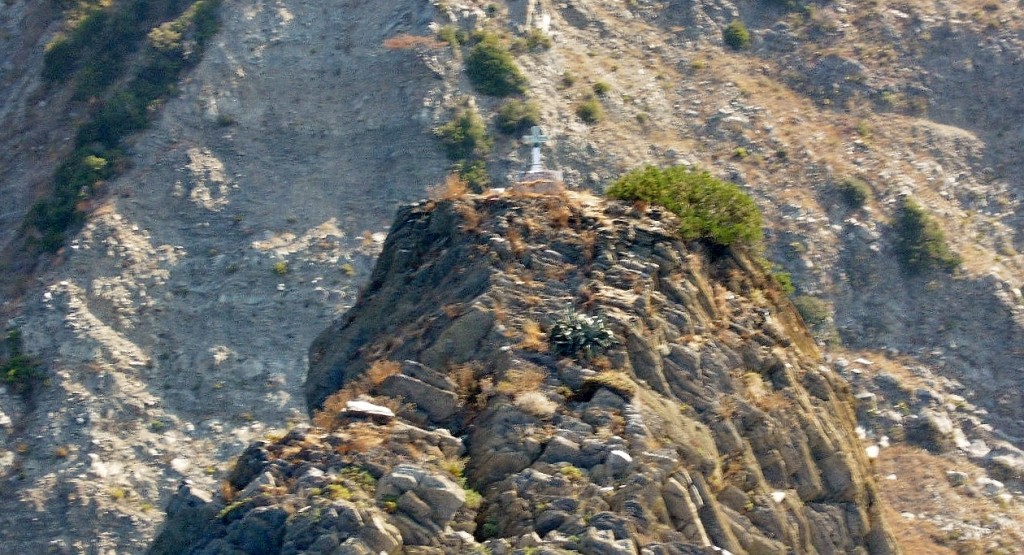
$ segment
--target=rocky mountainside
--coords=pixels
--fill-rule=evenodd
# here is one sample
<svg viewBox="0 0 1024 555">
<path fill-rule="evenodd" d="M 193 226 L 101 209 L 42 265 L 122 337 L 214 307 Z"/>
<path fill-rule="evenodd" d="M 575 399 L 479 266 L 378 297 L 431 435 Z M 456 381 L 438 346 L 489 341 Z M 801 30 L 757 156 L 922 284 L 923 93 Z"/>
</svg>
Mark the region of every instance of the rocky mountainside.
<svg viewBox="0 0 1024 555">
<path fill-rule="evenodd" d="M 697 164 L 746 188 L 766 215 L 768 257 L 793 278 L 797 301 L 832 369 L 853 384 L 863 435 L 885 446 L 879 458 L 903 538 L 916 532 L 956 548 L 1007 549 L 1022 542 L 1019 487 L 1024 468 L 1020 359 L 1024 351 L 1024 244 L 1020 156 L 1024 13 L 1015 2 L 916 0 L 898 2 L 725 0 L 393 1 L 385 5 L 346 0 L 223 0 L 220 31 L 206 47 L 201 62 L 179 80 L 176 96 L 146 108 L 153 125 L 125 140 L 118 176 L 96 184 L 98 194 L 77 205 L 87 221 L 55 254 L 13 253 L 32 202 L 48 196 L 58 166 L 74 147 L 76 131 L 108 97 L 78 98 L 73 86 L 43 80 L 45 51 L 80 4 L 118 8 L 130 2 L 0 2 L 0 287 L 0 310 L 45 378 L 28 396 L 14 383 L 0 385 L 0 552 L 140 553 L 147 546 L 180 479 L 213 491 L 238 453 L 270 430 L 304 420 L 308 344 L 351 305 L 368 275 L 396 206 L 420 199 L 453 168 L 435 131 L 473 106 L 493 147 L 482 157 L 492 186 L 503 186 L 526 165 L 524 151 L 499 114 L 506 100 L 482 94 L 466 74 L 466 62 L 483 30 L 494 37 L 524 72 L 526 92 L 550 141 L 546 156 L 574 188 L 597 189 L 638 164 Z M 938 224 L 963 263 L 958 270 L 908 275 L 899 261 L 896 219 L 903 198 L 914 198 Z M 745 23 L 750 43 L 736 51 L 724 43 L 723 32 L 734 19 Z M 849 182 L 862 185 L 860 203 L 844 201 Z"/>
<path fill-rule="evenodd" d="M 253 444 L 234 467 L 224 491 L 214 500 L 186 485 L 171 504 L 171 518 L 151 553 L 589 553 L 628 554 L 713 553 L 713 546 L 734 553 L 898 553 L 886 524 L 863 444 L 857 439 L 849 387 L 825 366 L 795 311 L 771 280 L 742 253 L 679 240 L 677 218 L 659 208 L 639 209 L 581 194 L 529 198 L 497 194 L 416 204 L 399 212 L 368 286 L 350 312 L 321 334 L 311 348 L 307 398 L 323 428 L 297 427 L 281 439 Z M 556 330 L 569 321 L 580 328 L 566 336 Z"/>
</svg>

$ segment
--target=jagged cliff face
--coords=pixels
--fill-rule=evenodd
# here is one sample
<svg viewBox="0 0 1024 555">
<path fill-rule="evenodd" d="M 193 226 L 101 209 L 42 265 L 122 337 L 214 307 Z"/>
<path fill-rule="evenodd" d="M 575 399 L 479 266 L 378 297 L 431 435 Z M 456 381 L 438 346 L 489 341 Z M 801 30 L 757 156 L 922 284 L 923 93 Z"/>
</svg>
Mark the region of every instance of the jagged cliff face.
<svg viewBox="0 0 1024 555">
<path fill-rule="evenodd" d="M 1011 2 L 806 2 L 813 10 L 786 11 L 782 2 L 573 0 L 432 2 L 399 0 L 382 5 L 358 1 L 228 1 L 224 2 L 222 31 L 150 130 L 130 140 L 131 169 L 106 185 L 84 229 L 55 257 L 41 257 L 33 274 L 0 271 L 0 282 L 21 281 L 23 295 L 0 298 L 0 308 L 23 333 L 26 351 L 43 361 L 48 383 L 30 403 L 0 387 L 0 544 L 25 554 L 51 549 L 140 551 L 163 516 L 159 512 L 181 477 L 213 489 L 234 455 L 269 429 L 302 418 L 307 345 L 330 321 L 349 307 L 370 269 L 396 205 L 419 198 L 450 169 L 431 132 L 468 96 L 492 119 L 499 100 L 476 94 L 462 72 L 465 51 L 437 45 L 385 49 L 384 40 L 405 34 L 431 37 L 438 25 L 498 30 L 518 39 L 529 26 L 545 29 L 553 48 L 518 54 L 551 141 L 546 157 L 575 187 L 596 188 L 639 163 L 697 163 L 748 188 L 767 216 L 769 256 L 794 275 L 799 294 L 819 297 L 833 310 L 820 337 L 838 337 L 851 351 L 833 359 L 861 394 L 877 394 L 880 408 L 864 415 L 879 436 L 926 423 L 930 438 L 985 465 L 1002 464 L 998 477 L 1009 482 L 1022 476 L 1020 384 L 1024 318 L 1020 161 L 1021 13 Z M 70 90 L 41 83 L 42 51 L 63 18 L 56 3 L 10 0 L 0 6 L 0 193 L 0 248 L 10 245 L 35 194 L 41 194 L 91 104 L 70 101 Z M 890 219 L 896 197 L 910 191 L 937 216 L 966 265 L 956 280 L 940 275 L 907 278 L 893 259 Z M 497 142 L 488 164 L 496 185 L 526 164 L 520 145 L 492 129 Z M 574 108 L 599 80 L 609 84 L 602 123 L 590 127 L 575 117 Z M 866 179 L 874 196 L 862 210 L 843 206 L 834 187 L 847 174 Z M 752 30 L 752 49 L 734 53 L 722 46 L 721 29 L 737 16 Z"/>
<path fill-rule="evenodd" d="M 845 386 L 821 366 L 812 340 L 772 281 L 742 253 L 681 242 L 675 233 L 675 217 L 658 208 L 642 209 L 573 194 L 531 198 L 496 195 L 420 203 L 400 211 L 368 286 L 354 308 L 315 340 L 306 392 L 311 408 L 327 407 L 316 420 L 337 430 L 297 429 L 278 442 L 253 445 L 235 469 L 228 498 L 208 502 L 194 492 L 183 491 L 172 504 L 174 514 L 154 553 L 186 542 L 196 554 L 243 549 L 257 529 L 271 540 L 261 553 L 471 553 L 483 543 L 490 552 L 705 553 L 714 545 L 734 553 L 897 553 L 885 526 L 864 451 L 853 431 L 852 400 Z M 592 356 L 556 354 L 547 334 L 568 307 L 603 318 L 616 341 Z M 397 407 L 397 418 L 336 402 L 361 392 L 365 401 Z M 460 477 L 484 498 L 467 502 L 455 482 Z M 326 494 L 331 483 L 359 492 L 344 500 Z M 354 487 L 353 476 L 366 472 L 377 482 Z M 186 523 L 204 522 L 190 535 Z"/>
</svg>

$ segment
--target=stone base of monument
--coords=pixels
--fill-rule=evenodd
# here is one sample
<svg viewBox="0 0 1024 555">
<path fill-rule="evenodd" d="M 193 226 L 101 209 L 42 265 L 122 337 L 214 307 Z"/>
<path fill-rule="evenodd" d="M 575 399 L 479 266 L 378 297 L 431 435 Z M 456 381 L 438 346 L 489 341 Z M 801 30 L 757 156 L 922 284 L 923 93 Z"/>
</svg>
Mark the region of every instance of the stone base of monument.
<svg viewBox="0 0 1024 555">
<path fill-rule="evenodd" d="M 561 171 L 545 170 L 540 171 L 534 171 L 524 172 L 519 175 L 511 190 L 518 193 L 528 193 L 545 194 L 558 193 L 565 190 L 562 173 Z"/>
</svg>

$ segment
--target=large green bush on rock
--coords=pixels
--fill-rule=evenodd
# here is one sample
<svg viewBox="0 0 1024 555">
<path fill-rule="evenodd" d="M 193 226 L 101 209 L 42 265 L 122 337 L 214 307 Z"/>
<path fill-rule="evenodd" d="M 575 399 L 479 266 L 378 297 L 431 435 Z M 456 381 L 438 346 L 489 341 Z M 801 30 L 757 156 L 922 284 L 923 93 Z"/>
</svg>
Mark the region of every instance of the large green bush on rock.
<svg viewBox="0 0 1024 555">
<path fill-rule="evenodd" d="M 961 265 L 961 258 L 949 249 L 943 232 L 935 220 L 915 201 L 909 197 L 903 197 L 893 225 L 895 233 L 895 250 L 898 260 L 908 274 L 917 274 L 933 269 L 952 271 Z"/>
<path fill-rule="evenodd" d="M 518 67 L 509 51 L 503 47 L 495 35 L 485 34 L 481 38 L 479 43 L 473 47 L 466 59 L 466 73 L 470 81 L 476 90 L 486 95 L 502 97 L 523 93 L 526 89 L 527 80 Z"/>
<path fill-rule="evenodd" d="M 662 168 L 648 166 L 628 173 L 611 185 L 606 192 L 609 197 L 631 201 L 643 201 L 663 206 L 680 217 L 680 234 L 687 240 L 704 239 L 723 246 L 738 244 L 754 245 L 761 242 L 763 219 L 754 201 L 736 185 L 713 177 L 710 173 L 681 166 Z"/>
</svg>

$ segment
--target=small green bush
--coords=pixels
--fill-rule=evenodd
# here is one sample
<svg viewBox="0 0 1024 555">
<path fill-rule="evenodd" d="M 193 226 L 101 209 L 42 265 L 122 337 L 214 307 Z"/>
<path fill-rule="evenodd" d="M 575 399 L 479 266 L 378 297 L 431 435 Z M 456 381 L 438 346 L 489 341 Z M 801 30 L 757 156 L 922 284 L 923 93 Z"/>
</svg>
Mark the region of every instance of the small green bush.
<svg viewBox="0 0 1024 555">
<path fill-rule="evenodd" d="M 554 323 L 549 334 L 549 341 L 553 352 L 563 356 L 576 356 L 581 354 L 586 358 L 591 358 L 611 346 L 615 341 L 614 333 L 606 327 L 604 319 L 599 315 L 590 316 L 576 312 L 570 309 Z"/>
<path fill-rule="evenodd" d="M 807 295 L 799 295 L 793 299 L 793 303 L 802 317 L 805 323 L 813 327 L 825 323 L 831 315 L 831 309 L 827 302 L 819 298 Z"/>
<path fill-rule="evenodd" d="M 474 108 L 467 108 L 458 112 L 452 120 L 436 129 L 435 134 L 440 140 L 449 159 L 453 161 L 464 160 L 486 156 L 492 148 L 492 140 L 488 135 L 484 121 Z"/>
<path fill-rule="evenodd" d="M 609 93 L 611 89 L 611 85 L 606 82 L 600 81 L 596 83 L 592 87 L 594 94 L 600 97 L 604 97 Z"/>
<path fill-rule="evenodd" d="M 733 20 L 723 31 L 723 39 L 727 46 L 735 50 L 740 50 L 749 47 L 751 39 L 748 29 L 742 21 L 738 20 Z"/>
<path fill-rule="evenodd" d="M 795 287 L 793 283 L 791 273 L 780 270 L 771 272 L 771 275 L 782 291 L 787 295 L 792 295 L 795 291 Z"/>
<path fill-rule="evenodd" d="M 540 111 L 536 102 L 511 99 L 504 102 L 498 109 L 496 121 L 496 127 L 503 133 L 512 135 L 527 131 L 533 126 L 540 124 Z"/>
<path fill-rule="evenodd" d="M 848 177 L 840 182 L 837 186 L 837 190 L 843 202 L 848 206 L 855 209 L 862 208 L 871 196 L 871 190 L 869 185 L 864 181 L 855 177 Z"/>
<path fill-rule="evenodd" d="M 550 37 L 541 30 L 536 28 L 531 28 L 524 37 L 513 41 L 512 50 L 517 53 L 532 52 L 537 52 L 550 49 L 553 43 Z"/>
<path fill-rule="evenodd" d="M 435 130 L 435 134 L 440 140 L 449 159 L 454 162 L 454 169 L 473 191 L 480 192 L 486 188 L 489 181 L 485 158 L 491 151 L 493 141 L 487 133 L 485 123 L 475 108 L 468 107 L 456 113 L 453 119 Z"/>
<path fill-rule="evenodd" d="M 681 218 L 680 235 L 687 240 L 704 239 L 723 246 L 735 244 L 757 245 L 761 242 L 763 221 L 760 212 L 753 200 L 734 184 L 718 180 L 705 171 L 692 170 L 681 165 L 663 169 L 651 166 L 647 166 L 628 173 L 611 185 L 606 192 L 609 197 L 630 201 L 643 201 L 663 206 Z"/>
<path fill-rule="evenodd" d="M 10 329 L 4 342 L 4 358 L 0 360 L 0 379 L 17 393 L 24 394 L 32 390 L 42 379 L 42 374 L 36 361 L 23 353 L 23 344 L 20 331 L 16 329 Z"/>
<path fill-rule="evenodd" d="M 466 183 L 470 190 L 477 193 L 484 191 L 488 186 L 490 179 L 485 160 L 473 160 L 460 162 L 455 164 L 454 169 L 462 180 Z"/>
<path fill-rule="evenodd" d="M 522 93 L 526 91 L 527 81 L 508 50 L 503 47 L 495 35 L 485 33 L 481 37 L 479 42 L 471 50 L 466 59 L 466 73 L 471 83 L 478 92 L 491 96 L 503 97 Z"/>
<path fill-rule="evenodd" d="M 895 252 L 900 263 L 908 274 L 916 274 L 935 269 L 954 271 L 962 262 L 961 258 L 950 250 L 942 230 L 932 217 L 915 201 L 908 197 L 904 197 L 897 212 L 893 227 L 895 234 Z"/>
<path fill-rule="evenodd" d="M 589 125 L 594 125 L 600 122 L 604 116 L 603 108 L 596 98 L 590 97 L 585 100 L 576 106 L 575 112 L 581 121 Z"/>
<path fill-rule="evenodd" d="M 454 48 L 458 48 L 465 39 L 466 38 L 463 32 L 453 25 L 447 25 L 440 28 L 437 33 L 438 39 L 448 44 Z"/>
<path fill-rule="evenodd" d="M 567 70 L 563 72 L 560 82 L 561 88 L 568 88 L 573 86 L 576 81 L 576 77 L 569 71 Z"/>
</svg>

